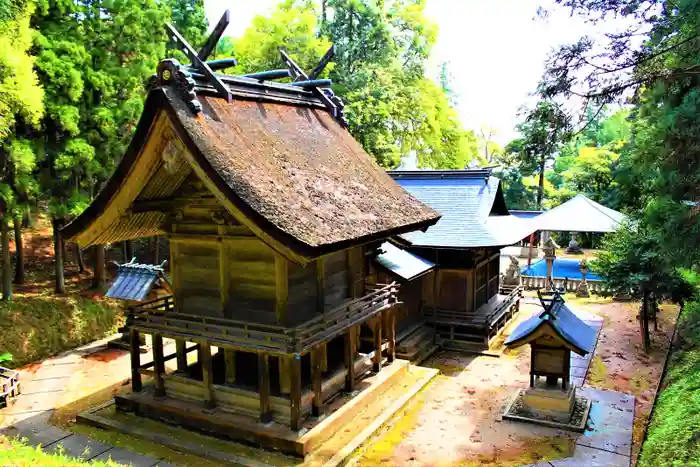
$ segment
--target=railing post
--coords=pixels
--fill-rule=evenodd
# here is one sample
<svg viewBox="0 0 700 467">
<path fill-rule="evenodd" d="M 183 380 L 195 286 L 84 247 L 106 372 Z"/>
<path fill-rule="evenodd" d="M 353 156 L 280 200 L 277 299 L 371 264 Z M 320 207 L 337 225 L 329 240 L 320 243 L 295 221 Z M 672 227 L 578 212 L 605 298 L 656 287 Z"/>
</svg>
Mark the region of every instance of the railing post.
<svg viewBox="0 0 700 467">
<path fill-rule="evenodd" d="M 140 392 L 142 389 L 142 381 L 140 371 L 140 339 L 139 332 L 133 328 L 129 330 L 130 338 L 130 356 L 131 366 L 132 388 L 132 392 Z"/>
<path fill-rule="evenodd" d="M 177 371 L 182 373 L 186 373 L 188 365 L 187 363 L 186 348 L 186 342 L 182 339 L 176 339 L 176 353 L 177 367 Z"/>
<path fill-rule="evenodd" d="M 395 325 L 395 308 L 391 308 L 386 311 L 386 330 L 388 342 L 387 357 L 388 363 L 392 363 L 395 359 L 396 347 L 396 342 L 395 338 L 396 334 Z"/>
<path fill-rule="evenodd" d="M 154 396 L 157 398 L 165 397 L 165 391 L 163 375 L 164 371 L 163 341 L 162 335 L 158 334 L 154 334 L 152 337 L 155 378 L 155 387 Z"/>
</svg>

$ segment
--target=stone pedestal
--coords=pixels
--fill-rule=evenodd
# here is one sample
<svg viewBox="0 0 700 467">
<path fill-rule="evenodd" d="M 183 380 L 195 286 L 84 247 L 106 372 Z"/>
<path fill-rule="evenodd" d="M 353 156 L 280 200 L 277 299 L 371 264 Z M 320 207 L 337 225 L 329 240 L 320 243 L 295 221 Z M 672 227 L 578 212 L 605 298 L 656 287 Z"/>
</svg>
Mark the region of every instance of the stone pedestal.
<svg viewBox="0 0 700 467">
<path fill-rule="evenodd" d="M 550 418 L 560 423 L 568 423 L 572 415 L 575 404 L 575 397 L 576 389 L 574 385 L 570 385 L 568 390 L 555 389 L 549 388 L 544 385 L 537 385 L 537 387 L 526 389 L 521 395 L 522 410 L 526 413 L 528 412 L 535 416 Z"/>
</svg>

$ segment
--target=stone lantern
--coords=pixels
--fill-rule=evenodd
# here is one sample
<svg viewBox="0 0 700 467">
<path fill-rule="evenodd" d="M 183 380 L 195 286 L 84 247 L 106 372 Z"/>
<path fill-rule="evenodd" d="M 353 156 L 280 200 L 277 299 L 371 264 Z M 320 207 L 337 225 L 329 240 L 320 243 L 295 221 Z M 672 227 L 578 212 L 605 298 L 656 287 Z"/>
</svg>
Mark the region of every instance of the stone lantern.
<svg viewBox="0 0 700 467">
<path fill-rule="evenodd" d="M 547 289 L 550 290 L 554 289 L 553 282 L 553 264 L 556 257 L 556 251 L 559 246 L 554 241 L 551 237 L 542 245 L 541 250 L 543 252 L 546 263 L 546 279 Z"/>
<path fill-rule="evenodd" d="M 576 294 L 577 297 L 589 297 L 589 293 L 586 278 L 588 270 L 588 265 L 586 261 L 585 256 L 580 262 L 579 266 L 581 274 L 581 280 L 577 287 Z"/>
<path fill-rule="evenodd" d="M 584 356 L 593 350 L 596 338 L 596 331 L 578 318 L 566 305 L 559 293 L 543 294 L 537 291 L 544 311 L 533 316 L 519 325 L 507 339 L 504 344 L 509 350 L 527 344 L 531 345 L 530 387 L 519 391 L 508 407 L 503 418 L 512 420 L 532 422 L 577 431 L 584 431 L 586 421 L 591 404 L 590 400 L 576 396 L 576 387 L 570 383 L 570 367 L 571 351 Z"/>
</svg>

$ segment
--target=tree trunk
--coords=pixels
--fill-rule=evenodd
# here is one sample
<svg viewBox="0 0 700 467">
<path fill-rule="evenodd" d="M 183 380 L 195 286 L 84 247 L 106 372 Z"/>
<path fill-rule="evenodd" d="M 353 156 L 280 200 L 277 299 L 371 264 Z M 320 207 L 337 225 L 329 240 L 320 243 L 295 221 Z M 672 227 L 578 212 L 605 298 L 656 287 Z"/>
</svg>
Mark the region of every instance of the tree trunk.
<svg viewBox="0 0 700 467">
<path fill-rule="evenodd" d="M 155 238 L 155 249 L 154 260 L 154 264 L 159 264 L 159 247 L 160 243 L 159 238 L 157 235 Z"/>
<path fill-rule="evenodd" d="M 54 244 L 55 268 L 55 289 L 56 293 L 65 293 L 65 279 L 64 275 L 63 250 L 64 252 L 62 235 L 60 231 L 63 225 L 63 219 L 59 219 L 53 218 Z"/>
<path fill-rule="evenodd" d="M 1 223 L 0 228 L 1 232 L 0 237 L 2 245 L 2 260 L 3 292 L 2 296 L 3 300 L 8 301 L 12 299 L 12 283 L 11 260 L 9 245 L 9 231 L 8 218 L 4 215 L 0 220 Z"/>
<path fill-rule="evenodd" d="M 537 197 L 537 206 L 538 210 L 542 210 L 542 206 L 544 193 L 544 182 L 545 166 L 546 160 L 543 154 L 540 160 L 539 167 L 539 179 Z"/>
<path fill-rule="evenodd" d="M 79 271 L 80 273 L 84 273 L 85 272 L 85 268 L 83 254 L 82 250 L 77 243 L 74 243 L 75 254 L 77 262 L 79 267 Z"/>
<path fill-rule="evenodd" d="M 649 327 L 648 315 L 649 307 L 649 293 L 646 289 L 643 292 L 643 299 L 640 319 L 640 323 L 643 343 L 644 352 L 648 354 L 651 346 L 650 342 Z"/>
<path fill-rule="evenodd" d="M 133 257 L 133 244 L 131 240 L 125 240 L 123 243 L 123 247 L 124 261 L 122 262 L 126 263 L 130 261 Z"/>
<path fill-rule="evenodd" d="M 23 243 L 21 227 L 22 221 L 19 217 L 14 217 L 14 231 L 16 250 L 16 262 L 14 283 L 21 285 L 25 283 L 25 271 L 24 264 Z"/>
<path fill-rule="evenodd" d="M 96 245 L 94 248 L 94 269 L 93 267 L 94 274 L 91 286 L 92 289 L 97 289 L 101 290 L 103 288 L 105 280 L 105 247 L 102 245 Z"/>
</svg>

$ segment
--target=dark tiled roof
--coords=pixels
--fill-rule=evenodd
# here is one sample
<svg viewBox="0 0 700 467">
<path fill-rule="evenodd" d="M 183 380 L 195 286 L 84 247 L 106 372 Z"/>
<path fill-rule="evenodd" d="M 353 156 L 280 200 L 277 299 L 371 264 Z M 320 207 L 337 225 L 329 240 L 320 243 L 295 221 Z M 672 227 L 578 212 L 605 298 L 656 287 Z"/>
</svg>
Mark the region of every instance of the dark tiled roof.
<svg viewBox="0 0 700 467">
<path fill-rule="evenodd" d="M 164 273 L 163 268 L 156 265 L 139 264 L 131 262 L 119 266 L 116 279 L 106 294 L 107 297 L 128 300 L 142 301 L 148 295 L 155 283 Z"/>
<path fill-rule="evenodd" d="M 506 340 L 503 345 L 516 347 L 529 342 L 528 338 L 533 335 L 541 326 L 548 325 L 563 339 L 572 346 L 579 354 L 584 355 L 593 350 L 597 336 L 597 332 L 576 316 L 568 307 L 564 301 L 562 299 L 556 302 L 551 310 L 536 314 L 518 325 Z"/>
<path fill-rule="evenodd" d="M 511 215 L 506 207 L 498 178 L 491 176 L 490 169 L 439 171 L 389 171 L 390 175 L 405 189 L 412 195 L 438 212 L 442 215 L 440 221 L 425 232 L 413 232 L 403 235 L 404 239 L 416 246 L 466 248 L 509 245 L 520 241 L 532 232 L 528 221 Z"/>
<path fill-rule="evenodd" d="M 377 263 L 402 279 L 409 281 L 429 271 L 436 266 L 435 264 L 400 248 L 389 242 L 385 242 L 380 246 L 381 253 L 374 259 Z"/>
</svg>

